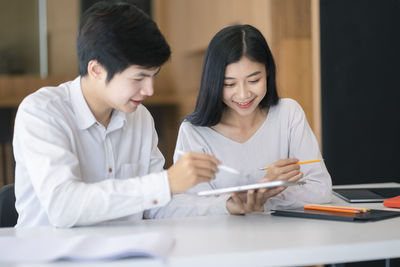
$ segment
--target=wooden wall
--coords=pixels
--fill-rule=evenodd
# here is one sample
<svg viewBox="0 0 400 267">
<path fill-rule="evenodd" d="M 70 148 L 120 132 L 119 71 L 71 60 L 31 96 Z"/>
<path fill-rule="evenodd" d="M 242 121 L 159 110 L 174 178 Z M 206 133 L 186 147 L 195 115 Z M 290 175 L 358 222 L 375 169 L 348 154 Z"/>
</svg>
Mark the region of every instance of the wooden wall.
<svg viewBox="0 0 400 267">
<path fill-rule="evenodd" d="M 39 20 L 37 12 L 34 11 L 38 9 L 38 1 L 12 0 L 14 1 L 0 1 L 0 73 L 27 74 L 39 73 L 39 28 L 37 24 Z"/>
<path fill-rule="evenodd" d="M 50 77 L 57 76 L 69 76 L 73 77 L 78 75 L 78 64 L 76 44 L 77 32 L 80 15 L 80 0 L 70 0 L 66 1 L 62 0 L 47 0 L 47 19 L 48 55 L 49 75 Z"/>
</svg>

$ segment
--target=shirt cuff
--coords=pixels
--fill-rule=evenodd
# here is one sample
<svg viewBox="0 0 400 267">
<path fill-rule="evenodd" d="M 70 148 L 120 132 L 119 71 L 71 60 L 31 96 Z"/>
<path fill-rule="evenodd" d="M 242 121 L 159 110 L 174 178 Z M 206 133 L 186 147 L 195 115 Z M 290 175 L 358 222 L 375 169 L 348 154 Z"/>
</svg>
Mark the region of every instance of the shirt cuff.
<svg viewBox="0 0 400 267">
<path fill-rule="evenodd" d="M 171 200 L 171 195 L 169 181 L 167 171 L 165 171 L 158 173 L 154 173 L 147 176 L 141 177 L 142 188 L 144 197 L 143 210 L 164 206 Z"/>
</svg>

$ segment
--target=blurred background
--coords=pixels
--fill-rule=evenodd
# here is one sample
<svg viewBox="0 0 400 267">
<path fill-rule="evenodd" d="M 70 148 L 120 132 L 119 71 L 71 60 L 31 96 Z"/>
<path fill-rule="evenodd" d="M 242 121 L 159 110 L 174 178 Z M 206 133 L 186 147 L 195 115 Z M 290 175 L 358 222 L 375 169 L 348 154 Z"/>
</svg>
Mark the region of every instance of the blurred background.
<svg viewBox="0 0 400 267">
<path fill-rule="evenodd" d="M 293 98 L 301 104 L 320 144 L 326 164 L 335 184 L 400 181 L 396 168 L 399 158 L 400 140 L 399 97 L 400 45 L 399 28 L 400 0 L 335 0 L 132 0 L 136 5 L 150 15 L 156 22 L 172 48 L 172 58 L 162 69 L 156 80 L 155 95 L 144 102 L 154 117 L 159 137 L 159 146 L 166 158 L 166 167 L 170 167 L 178 129 L 182 118 L 193 110 L 200 82 L 202 62 L 207 46 L 213 35 L 223 27 L 234 24 L 252 24 L 264 34 L 272 50 L 277 66 L 277 77 L 280 96 Z M 11 146 L 13 121 L 17 107 L 26 95 L 46 85 L 55 85 L 75 78 L 79 74 L 76 52 L 76 35 L 81 14 L 97 0 L 0 0 L 0 175 L 2 184 L 13 183 L 14 165 Z"/>
<path fill-rule="evenodd" d="M 168 0 L 131 0 L 155 20 L 172 48 L 172 58 L 162 69 L 156 80 L 155 94 L 144 103 L 153 115 L 159 137 L 159 146 L 166 159 L 166 168 L 171 165 L 179 125 L 183 117 L 193 110 L 200 82 L 202 62 L 207 46 L 213 35 L 223 27 L 234 24 L 252 24 L 264 34 L 272 50 L 277 66 L 277 79 L 280 96 L 293 98 L 301 104 L 320 145 L 325 162 L 335 184 L 349 184 L 391 182 L 400 182 L 398 168 L 400 145 L 400 114 L 398 110 L 400 95 L 399 77 L 400 67 L 400 0 Z M 78 74 L 78 65 L 76 53 L 76 40 L 78 24 L 82 13 L 97 0 L 0 0 L 0 185 L 13 183 L 15 166 L 12 150 L 13 121 L 18 105 L 25 96 L 46 85 L 56 85 L 75 78 Z M 384 266 L 383 260 L 377 262 L 341 264 L 334 266 Z"/>
</svg>

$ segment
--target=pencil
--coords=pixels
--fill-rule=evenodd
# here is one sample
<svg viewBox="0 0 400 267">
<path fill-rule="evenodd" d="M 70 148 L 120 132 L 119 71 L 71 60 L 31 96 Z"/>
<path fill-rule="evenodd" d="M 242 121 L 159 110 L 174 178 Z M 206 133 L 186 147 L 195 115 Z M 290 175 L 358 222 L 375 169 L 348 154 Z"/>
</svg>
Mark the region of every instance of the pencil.
<svg viewBox="0 0 400 267">
<path fill-rule="evenodd" d="M 222 165 L 218 165 L 218 168 L 234 174 L 240 175 L 241 173 L 237 170 L 231 167 L 224 165 L 220 164 Z M 186 152 L 179 150 L 177 150 L 176 153 L 181 156 L 185 154 Z"/>
<path fill-rule="evenodd" d="M 325 208 L 309 207 L 304 207 L 304 209 L 311 210 L 326 211 L 337 212 L 350 213 L 354 214 L 357 213 L 361 213 L 360 211 L 356 210 L 341 209 L 329 208 Z"/>
<path fill-rule="evenodd" d="M 337 206 L 331 205 L 315 204 L 311 204 L 307 206 L 322 207 L 337 208 L 346 209 L 350 209 L 364 211 L 368 211 L 371 209 L 358 207 L 344 206 Z"/>
<path fill-rule="evenodd" d="M 345 206 L 339 206 L 323 205 L 315 204 L 313 205 L 308 205 L 304 206 L 304 209 L 314 210 L 327 211 L 339 212 L 352 213 L 362 213 L 367 212 L 370 210 L 366 208 L 351 207 Z"/>
<path fill-rule="evenodd" d="M 314 163 L 319 162 L 322 160 L 320 159 L 313 159 L 315 160 L 311 160 L 298 162 L 296 164 L 300 165 L 303 164 Z M 266 166 L 266 167 L 259 168 L 259 170 L 267 170 L 271 167 L 270 166 Z"/>
</svg>

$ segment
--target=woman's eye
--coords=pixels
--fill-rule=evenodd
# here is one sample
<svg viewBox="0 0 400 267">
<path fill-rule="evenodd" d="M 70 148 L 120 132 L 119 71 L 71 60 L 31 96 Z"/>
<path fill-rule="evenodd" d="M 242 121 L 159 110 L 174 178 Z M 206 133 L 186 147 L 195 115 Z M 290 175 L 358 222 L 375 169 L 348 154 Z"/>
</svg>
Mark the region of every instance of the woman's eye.
<svg viewBox="0 0 400 267">
<path fill-rule="evenodd" d="M 224 84 L 225 87 L 232 87 L 236 84 Z"/>
<path fill-rule="evenodd" d="M 137 78 L 139 79 L 135 79 L 133 80 L 139 82 L 143 80 L 143 78 Z"/>
<path fill-rule="evenodd" d="M 256 83 L 261 79 L 259 79 L 250 81 L 248 82 L 254 84 Z"/>
</svg>

